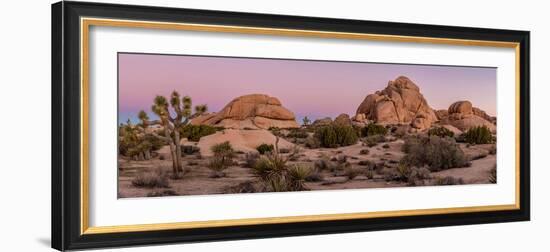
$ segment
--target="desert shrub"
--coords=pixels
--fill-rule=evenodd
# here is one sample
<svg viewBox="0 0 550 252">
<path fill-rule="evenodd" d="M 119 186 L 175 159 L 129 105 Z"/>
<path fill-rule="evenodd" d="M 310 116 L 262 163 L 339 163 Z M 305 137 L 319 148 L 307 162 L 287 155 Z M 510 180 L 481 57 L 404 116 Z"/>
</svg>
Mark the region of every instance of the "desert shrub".
<svg viewBox="0 0 550 252">
<path fill-rule="evenodd" d="M 165 160 L 165 156 L 163 155 L 159 155 L 159 160 Z"/>
<path fill-rule="evenodd" d="M 346 146 L 351 145 L 356 143 L 358 139 L 358 135 L 352 126 L 346 125 L 340 125 L 333 124 L 319 127 L 315 130 L 314 136 L 319 140 L 321 147 L 334 148 L 342 146 Z"/>
<path fill-rule="evenodd" d="M 210 177 L 224 177 L 223 169 L 224 170 L 233 164 L 233 160 L 235 153 L 230 143 L 227 141 L 222 143 L 211 146 L 211 150 L 214 155 L 208 164 L 208 168 L 210 168 L 213 172 Z"/>
<path fill-rule="evenodd" d="M 215 132 L 221 129 L 216 127 L 205 125 L 194 125 L 188 124 L 179 128 L 180 134 L 180 136 L 186 138 L 190 141 L 194 141 L 195 142 L 199 141 L 201 137 L 217 133 Z"/>
<path fill-rule="evenodd" d="M 382 135 L 373 135 L 367 137 L 362 140 L 364 144 L 368 146 L 368 147 L 372 147 L 377 145 L 379 143 L 385 142 L 386 140 L 384 136 Z"/>
<path fill-rule="evenodd" d="M 459 167 L 464 167 L 468 165 L 468 162 L 464 153 L 452 138 L 442 138 L 435 136 L 414 136 L 406 139 L 402 150 L 407 154 L 401 159 L 401 163 L 407 166 L 411 166 L 422 167 L 426 165 L 428 166 L 430 171 L 438 171 L 444 169 Z"/>
<path fill-rule="evenodd" d="M 432 136 L 432 135 L 440 137 L 454 137 L 454 133 L 448 129 L 444 127 L 436 127 L 429 129 L 427 133 L 429 134 L 428 135 Z"/>
<path fill-rule="evenodd" d="M 434 182 L 435 185 L 459 185 L 464 184 L 464 182 L 462 178 L 456 178 L 451 176 L 447 176 L 442 178 L 440 177 L 436 178 L 436 179 Z"/>
<path fill-rule="evenodd" d="M 362 155 L 368 155 L 370 153 L 369 149 L 363 149 L 361 150 L 360 150 L 359 154 Z"/>
<path fill-rule="evenodd" d="M 283 154 L 287 154 L 291 152 L 291 150 L 287 148 L 280 148 L 279 151 L 279 153 Z"/>
<path fill-rule="evenodd" d="M 495 165 L 489 172 L 489 182 L 492 183 L 497 183 L 497 176 L 496 163 Z"/>
<path fill-rule="evenodd" d="M 300 191 L 305 189 L 305 188 L 304 184 L 306 180 L 312 173 L 313 170 L 311 166 L 306 165 L 302 164 L 296 164 L 288 168 L 287 174 L 291 191 Z"/>
<path fill-rule="evenodd" d="M 375 163 L 369 160 L 362 160 L 358 162 L 358 165 L 365 166 L 366 166 L 367 169 L 371 170 L 375 169 L 376 165 Z"/>
<path fill-rule="evenodd" d="M 321 158 L 321 159 L 314 161 L 314 167 L 320 170 L 332 170 L 334 166 L 330 161 L 328 158 Z"/>
<path fill-rule="evenodd" d="M 254 170 L 256 174 L 260 177 L 266 191 L 276 192 L 287 191 L 300 191 L 306 189 L 304 184 L 307 178 L 313 171 L 312 167 L 304 165 L 299 165 L 297 164 L 290 167 L 287 166 L 287 159 L 278 153 L 269 153 L 265 156 L 262 156 L 256 163 Z"/>
<path fill-rule="evenodd" d="M 493 141 L 493 137 L 488 127 L 484 126 L 477 126 L 471 128 L 466 132 L 464 133 L 462 137 L 463 137 L 464 141 L 470 144 L 485 144 L 492 143 Z"/>
<path fill-rule="evenodd" d="M 367 136 L 382 135 L 382 136 L 387 134 L 388 131 L 386 127 L 374 123 L 370 123 L 362 129 L 362 136 Z"/>
<path fill-rule="evenodd" d="M 258 153 L 250 152 L 245 154 L 245 167 L 250 168 L 254 168 L 260 156 Z"/>
<path fill-rule="evenodd" d="M 374 177 L 374 172 L 371 170 L 368 170 L 364 171 L 365 176 L 369 179 L 373 179 Z"/>
<path fill-rule="evenodd" d="M 286 168 L 286 160 L 280 155 L 272 153 L 267 153 L 267 155 L 262 157 L 258 159 L 254 167 L 254 172 L 263 179 L 266 180 L 272 176 L 276 176 L 284 172 Z"/>
<path fill-rule="evenodd" d="M 491 147 L 489 151 L 489 154 L 492 155 L 496 155 L 497 151 L 496 146 L 495 145 L 491 146 Z"/>
<path fill-rule="evenodd" d="M 386 144 L 382 145 L 382 148 L 386 149 L 390 148 L 389 144 Z"/>
<path fill-rule="evenodd" d="M 153 171 L 141 172 L 136 175 L 132 181 L 132 185 L 136 187 L 159 188 L 168 188 L 169 186 L 169 182 L 168 175 L 165 173 L 159 170 L 155 171 Z"/>
<path fill-rule="evenodd" d="M 170 189 L 165 189 L 163 190 L 154 190 L 148 193 L 147 196 L 148 197 L 157 197 L 170 196 L 174 196 L 178 195 L 174 190 Z"/>
<path fill-rule="evenodd" d="M 263 144 L 259 145 L 256 149 L 261 155 L 262 153 L 262 155 L 273 151 L 274 147 L 272 144 Z"/>
<path fill-rule="evenodd" d="M 321 144 L 318 138 L 316 137 L 310 136 L 306 138 L 305 142 L 305 146 L 308 148 L 313 149 L 320 148 L 321 146 Z"/>
<path fill-rule="evenodd" d="M 316 182 L 323 181 L 324 179 L 319 169 L 315 168 L 313 168 L 311 173 L 307 176 L 305 180 L 309 182 Z"/>
<path fill-rule="evenodd" d="M 242 182 L 237 185 L 229 187 L 230 188 L 225 189 L 224 193 L 251 193 L 258 192 L 257 188 L 256 187 L 252 181 L 244 181 L 246 182 Z"/>
<path fill-rule="evenodd" d="M 344 175 L 349 179 L 351 180 L 355 178 L 356 177 L 361 174 L 361 170 L 358 169 L 351 166 L 347 166 L 344 171 Z"/>
<path fill-rule="evenodd" d="M 198 153 L 200 151 L 200 147 L 192 145 L 181 145 L 181 149 L 183 154 L 187 154 L 190 155 L 196 153 Z"/>
<path fill-rule="evenodd" d="M 307 138 L 309 135 L 305 129 L 291 129 L 289 133 L 286 136 L 286 137 L 291 138 Z"/>
</svg>

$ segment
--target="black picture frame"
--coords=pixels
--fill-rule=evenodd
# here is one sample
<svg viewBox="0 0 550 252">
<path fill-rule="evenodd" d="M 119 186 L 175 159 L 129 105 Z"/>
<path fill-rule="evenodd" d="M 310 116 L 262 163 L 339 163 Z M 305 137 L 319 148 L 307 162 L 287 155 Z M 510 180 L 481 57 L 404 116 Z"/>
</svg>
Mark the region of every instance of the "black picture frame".
<svg viewBox="0 0 550 252">
<path fill-rule="evenodd" d="M 528 221 L 530 216 L 530 142 L 529 31 L 521 31 L 431 25 L 290 16 L 156 7 L 93 3 L 69 2 L 65 1 L 52 4 L 52 179 L 52 230 L 52 247 L 59 250 L 66 250 L 166 243 L 244 239 L 383 230 L 519 221 Z M 328 221 L 298 222 L 289 223 L 151 231 L 105 233 L 105 234 L 81 234 L 81 173 L 79 167 L 81 162 L 80 121 L 81 116 L 80 105 L 80 32 L 79 19 L 86 16 L 109 18 L 209 24 L 326 31 L 443 38 L 513 42 L 519 43 L 520 56 L 519 79 L 519 124 L 520 128 L 519 143 L 520 168 L 519 189 L 519 209 L 511 210 L 406 216 Z"/>
</svg>

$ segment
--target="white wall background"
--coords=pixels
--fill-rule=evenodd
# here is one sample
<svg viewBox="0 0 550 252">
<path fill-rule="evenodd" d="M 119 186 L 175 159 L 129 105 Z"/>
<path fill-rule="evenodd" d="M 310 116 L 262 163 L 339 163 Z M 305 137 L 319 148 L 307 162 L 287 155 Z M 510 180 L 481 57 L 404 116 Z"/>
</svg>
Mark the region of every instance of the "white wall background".
<svg viewBox="0 0 550 252">
<path fill-rule="evenodd" d="M 546 93 L 550 91 L 545 74 L 549 68 L 550 46 L 550 29 L 545 1 L 474 1 L 468 0 L 447 2 L 434 0 L 398 1 L 308 1 L 288 0 L 266 1 L 242 0 L 221 1 L 205 0 L 181 1 L 173 0 L 119 0 L 115 2 L 172 6 L 205 9 L 358 19 L 528 30 L 531 30 L 532 146 L 532 221 L 528 222 L 389 231 L 239 241 L 124 248 L 116 251 L 265 251 L 355 251 L 464 251 L 546 251 L 549 246 L 546 240 L 550 223 L 550 182 L 550 170 L 545 159 L 547 144 L 550 140 L 547 133 L 549 100 Z M 0 110 L 0 238 L 0 251 L 48 251 L 50 236 L 50 9 L 51 1 L 42 0 L 4 2 L 0 11 Z"/>
</svg>

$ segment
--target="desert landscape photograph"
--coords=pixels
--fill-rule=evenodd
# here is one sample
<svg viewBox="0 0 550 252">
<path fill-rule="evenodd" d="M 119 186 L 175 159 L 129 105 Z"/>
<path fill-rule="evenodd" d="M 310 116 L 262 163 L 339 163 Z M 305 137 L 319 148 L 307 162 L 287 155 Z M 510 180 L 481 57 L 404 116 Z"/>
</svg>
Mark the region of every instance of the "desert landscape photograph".
<svg viewBox="0 0 550 252">
<path fill-rule="evenodd" d="M 118 198 L 330 190 L 431 186 L 435 190 L 440 186 L 497 183 L 496 143 L 497 139 L 496 68 L 469 66 L 450 66 L 307 60 L 125 53 L 118 53 Z"/>
</svg>

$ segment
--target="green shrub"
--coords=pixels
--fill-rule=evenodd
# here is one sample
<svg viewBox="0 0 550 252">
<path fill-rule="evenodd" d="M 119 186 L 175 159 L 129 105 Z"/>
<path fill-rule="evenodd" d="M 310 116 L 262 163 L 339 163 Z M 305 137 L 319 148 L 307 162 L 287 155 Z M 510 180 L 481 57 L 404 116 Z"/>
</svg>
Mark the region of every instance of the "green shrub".
<svg viewBox="0 0 550 252">
<path fill-rule="evenodd" d="M 188 124 L 183 126 L 179 129 L 180 133 L 180 137 L 185 138 L 186 138 L 190 141 L 194 141 L 195 142 L 199 141 L 201 137 L 217 133 L 215 132 L 221 129 L 219 128 L 206 125 L 194 125 Z"/>
<path fill-rule="evenodd" d="M 333 124 L 319 127 L 315 130 L 314 136 L 319 140 L 321 147 L 332 148 L 336 148 L 336 147 L 352 145 L 356 143 L 358 139 L 358 135 L 352 126 L 346 125 L 340 125 Z"/>
<path fill-rule="evenodd" d="M 370 123 L 362 129 L 362 136 L 367 136 L 382 135 L 382 136 L 387 134 L 388 131 L 387 128 L 381 125 Z"/>
<path fill-rule="evenodd" d="M 305 146 L 308 148 L 313 149 L 320 148 L 321 146 L 321 144 L 318 138 L 316 137 L 310 136 L 306 138 L 305 142 Z"/>
<path fill-rule="evenodd" d="M 136 187 L 159 188 L 168 188 L 169 184 L 168 175 L 159 170 L 157 171 L 153 171 L 141 172 L 136 175 L 132 181 L 132 185 Z"/>
<path fill-rule="evenodd" d="M 402 149 L 406 154 L 401 161 L 404 165 L 420 167 L 427 165 L 430 171 L 436 171 L 458 167 L 464 167 L 469 164 L 465 155 L 453 138 L 443 138 L 435 136 L 414 136 L 406 139 Z"/>
<path fill-rule="evenodd" d="M 214 155 L 208 164 L 208 168 L 210 168 L 213 172 L 211 177 L 223 177 L 224 175 L 223 170 L 227 168 L 233 164 L 233 160 L 235 153 L 230 143 L 227 141 L 222 143 L 211 146 L 211 150 Z"/>
<path fill-rule="evenodd" d="M 269 152 L 273 152 L 274 146 L 271 144 L 267 145 L 269 144 L 263 144 L 259 145 L 256 149 L 261 155 L 268 153 Z"/>
<path fill-rule="evenodd" d="M 454 137 L 454 133 L 448 129 L 444 127 L 435 127 L 428 130 L 428 135 L 433 135 L 441 137 Z"/>
<path fill-rule="evenodd" d="M 462 136 L 465 142 L 472 144 L 485 144 L 492 143 L 493 141 L 493 137 L 488 127 L 484 126 L 477 126 L 471 128 L 465 133 Z"/>
<path fill-rule="evenodd" d="M 289 133 L 286 136 L 286 137 L 291 138 L 307 138 L 309 135 L 305 129 L 291 129 Z"/>
<path fill-rule="evenodd" d="M 385 142 L 386 140 L 386 138 L 382 135 L 374 135 L 366 137 L 362 140 L 365 146 L 366 144 L 369 148 L 370 147 L 376 146 L 379 143 Z"/>
</svg>

